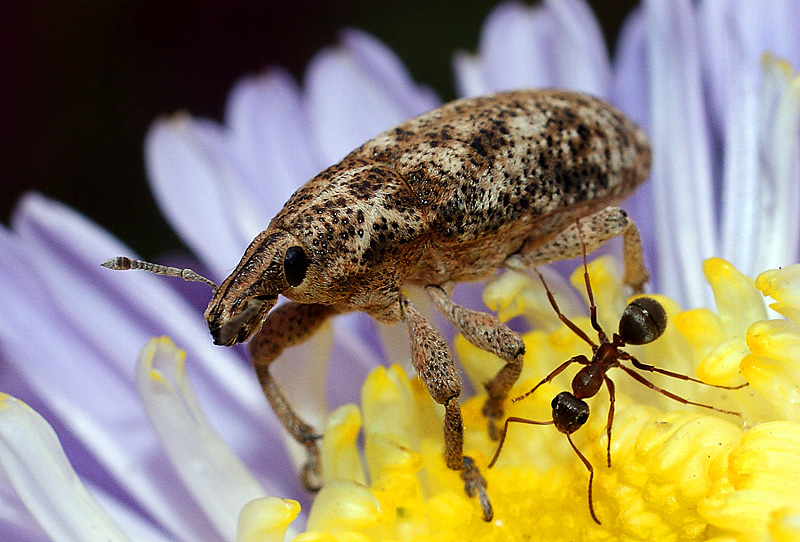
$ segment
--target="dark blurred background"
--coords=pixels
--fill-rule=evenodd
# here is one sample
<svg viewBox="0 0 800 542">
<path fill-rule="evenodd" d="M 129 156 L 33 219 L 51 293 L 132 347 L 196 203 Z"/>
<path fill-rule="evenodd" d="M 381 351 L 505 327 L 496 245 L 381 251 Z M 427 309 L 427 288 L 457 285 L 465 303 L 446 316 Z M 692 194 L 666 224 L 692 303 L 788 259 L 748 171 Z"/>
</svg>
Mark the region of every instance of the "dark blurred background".
<svg viewBox="0 0 800 542">
<path fill-rule="evenodd" d="M 416 80 L 432 86 L 445 101 L 454 98 L 451 58 L 456 49 L 476 50 L 481 23 L 498 1 L 371 0 L 296 0 L 255 2 L 67 0 L 48 2 L 0 0 L 0 220 L 6 225 L 16 200 L 26 191 L 35 190 L 73 206 L 121 238 L 147 259 L 181 247 L 180 241 L 162 219 L 149 192 L 143 165 L 142 142 L 147 127 L 156 116 L 182 110 L 220 120 L 229 89 L 240 76 L 274 65 L 285 66 L 300 81 L 310 57 L 322 47 L 335 43 L 339 29 L 350 26 L 368 31 L 393 48 Z M 590 0 L 610 44 L 636 0 Z"/>
</svg>

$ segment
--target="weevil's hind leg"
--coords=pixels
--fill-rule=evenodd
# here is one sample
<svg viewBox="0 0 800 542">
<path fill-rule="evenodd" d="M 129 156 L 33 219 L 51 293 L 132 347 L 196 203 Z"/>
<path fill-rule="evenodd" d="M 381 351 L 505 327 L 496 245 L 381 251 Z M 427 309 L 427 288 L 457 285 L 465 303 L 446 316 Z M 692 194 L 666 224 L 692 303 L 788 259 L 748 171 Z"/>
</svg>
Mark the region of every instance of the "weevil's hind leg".
<svg viewBox="0 0 800 542">
<path fill-rule="evenodd" d="M 482 413 L 487 417 L 490 437 L 496 441 L 501 435 L 496 423 L 503 418 L 504 410 L 503 404 L 512 386 L 518 379 L 522 369 L 525 350 L 525 345 L 520 336 L 491 314 L 468 309 L 454 303 L 440 286 L 429 286 L 425 288 L 430 298 L 437 307 L 469 342 L 481 349 L 492 353 L 503 359 L 506 363 L 492 380 L 484 385 L 489 396 L 483 406 Z"/>
<path fill-rule="evenodd" d="M 585 242 L 586 251 L 591 252 L 608 240 L 619 235 L 623 235 L 623 256 L 625 271 L 623 282 L 631 287 L 637 293 L 643 291 L 643 286 L 649 277 L 644 265 L 642 247 L 639 231 L 633 222 L 621 208 L 612 206 L 605 208 L 590 216 L 583 218 L 576 224 L 572 224 L 544 243 L 537 243 L 537 239 L 533 238 L 518 253 L 511 256 L 505 261 L 505 267 L 518 271 L 524 271 L 533 266 L 570 258 L 581 256 Z"/>
<path fill-rule="evenodd" d="M 412 363 L 428 390 L 431 396 L 436 402 L 445 406 L 444 429 L 445 459 L 447 466 L 451 469 L 460 471 L 466 492 L 470 497 L 477 496 L 481 505 L 484 521 L 490 521 L 493 517 L 493 510 L 486 491 L 486 481 L 471 457 L 463 455 L 463 421 L 458 397 L 461 391 L 461 382 L 452 356 L 446 342 L 439 332 L 418 312 L 408 299 L 401 297 L 400 301 L 403 320 L 409 330 Z"/>
<path fill-rule="evenodd" d="M 269 313 L 260 330 L 254 335 L 249 344 L 253 364 L 265 395 L 281 423 L 294 439 L 306 448 L 308 458 L 301 475 L 301 480 L 306 489 L 313 491 L 319 490 L 321 486 L 319 451 L 317 441 L 320 437 L 313 428 L 299 417 L 277 385 L 269 370 L 269 366 L 281 353 L 284 349 L 305 341 L 331 316 L 338 312 L 333 306 L 314 304 L 302 304 L 291 302 L 280 306 Z"/>
</svg>

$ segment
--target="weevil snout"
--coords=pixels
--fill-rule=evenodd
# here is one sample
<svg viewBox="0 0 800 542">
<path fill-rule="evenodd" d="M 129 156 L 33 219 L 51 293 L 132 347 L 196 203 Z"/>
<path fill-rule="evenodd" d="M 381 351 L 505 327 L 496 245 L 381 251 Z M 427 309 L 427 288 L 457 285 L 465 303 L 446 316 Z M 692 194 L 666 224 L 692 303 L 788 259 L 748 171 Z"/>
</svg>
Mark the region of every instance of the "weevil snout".
<svg viewBox="0 0 800 542">
<path fill-rule="evenodd" d="M 215 345 L 230 346 L 237 343 L 246 342 L 260 327 L 269 310 L 274 306 L 277 300 L 277 295 L 272 296 L 259 296 L 241 299 L 229 304 L 212 301 L 206 311 L 206 319 Z M 223 297 L 221 301 L 225 301 Z"/>
<path fill-rule="evenodd" d="M 219 287 L 209 303 L 204 316 L 215 344 L 227 346 L 247 341 L 261 326 L 269 311 L 273 308 L 277 301 L 278 294 L 284 293 L 289 286 L 284 268 L 286 261 L 299 261 L 304 259 L 291 248 L 296 244 L 295 239 L 284 232 L 267 230 L 255 238 L 232 273 Z M 305 264 L 301 268 L 305 274 Z"/>
</svg>

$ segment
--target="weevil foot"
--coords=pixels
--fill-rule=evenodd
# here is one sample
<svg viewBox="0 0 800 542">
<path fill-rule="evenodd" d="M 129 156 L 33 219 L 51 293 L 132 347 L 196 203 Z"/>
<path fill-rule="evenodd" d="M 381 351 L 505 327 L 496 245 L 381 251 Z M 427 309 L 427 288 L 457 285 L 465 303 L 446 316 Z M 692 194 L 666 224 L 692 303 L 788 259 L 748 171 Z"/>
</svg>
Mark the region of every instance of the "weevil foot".
<svg viewBox="0 0 800 542">
<path fill-rule="evenodd" d="M 322 482 L 320 456 L 319 449 L 316 441 L 322 437 L 318 435 L 311 435 L 308 440 L 302 443 L 305 447 L 307 452 L 307 460 L 302 468 L 300 476 L 302 483 L 306 490 L 313 492 L 319 491 L 322 486 Z"/>
<path fill-rule="evenodd" d="M 501 435 L 501 431 L 498 425 L 498 420 L 502 419 L 504 415 L 503 401 L 490 397 L 485 402 L 482 408 L 482 413 L 487 419 L 487 425 L 489 437 L 493 440 L 499 440 Z"/>
<path fill-rule="evenodd" d="M 465 491 L 469 497 L 477 497 L 482 509 L 483 520 L 488 522 L 493 519 L 494 512 L 486 489 L 488 484 L 472 458 L 468 456 L 463 456 L 463 466 L 461 472 L 461 477 L 464 482 Z"/>
</svg>

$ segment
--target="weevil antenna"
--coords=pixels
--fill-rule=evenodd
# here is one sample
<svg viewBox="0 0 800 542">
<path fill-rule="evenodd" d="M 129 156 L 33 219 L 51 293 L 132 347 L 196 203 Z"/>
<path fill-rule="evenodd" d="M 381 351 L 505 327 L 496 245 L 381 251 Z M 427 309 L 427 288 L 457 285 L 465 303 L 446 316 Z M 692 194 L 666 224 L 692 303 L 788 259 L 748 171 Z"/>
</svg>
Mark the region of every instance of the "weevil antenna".
<svg viewBox="0 0 800 542">
<path fill-rule="evenodd" d="M 121 256 L 107 260 L 101 264 L 103 267 L 114 270 L 131 270 L 138 269 L 150 272 L 159 275 L 171 277 L 178 277 L 188 282 L 201 282 L 211 286 L 214 291 L 219 288 L 214 282 L 190 269 L 182 269 L 129 258 Z"/>
</svg>

